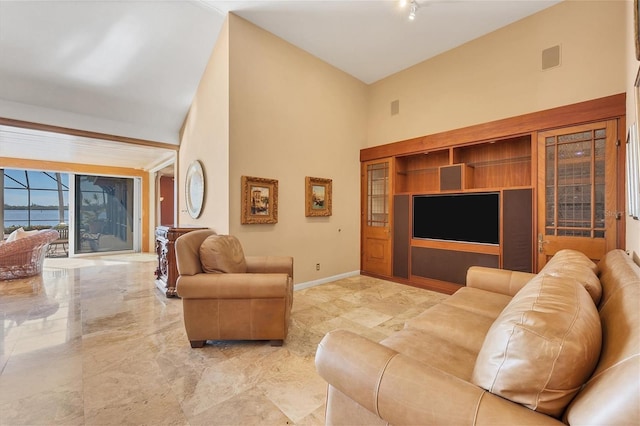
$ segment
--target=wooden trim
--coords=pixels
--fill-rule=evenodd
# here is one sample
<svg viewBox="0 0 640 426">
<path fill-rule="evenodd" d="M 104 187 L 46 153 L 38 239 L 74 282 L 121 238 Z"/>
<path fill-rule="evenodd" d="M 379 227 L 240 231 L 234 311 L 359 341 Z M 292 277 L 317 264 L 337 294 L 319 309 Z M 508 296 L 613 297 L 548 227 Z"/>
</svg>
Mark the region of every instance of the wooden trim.
<svg viewBox="0 0 640 426">
<path fill-rule="evenodd" d="M 179 150 L 179 145 L 162 142 L 153 141 L 135 138 L 120 136 L 90 131 L 75 129 L 52 125 L 31 122 L 0 117 L 0 125 L 15 127 L 48 132 L 71 135 L 75 136 L 130 144 L 150 147 L 167 149 L 177 151 Z"/>
<path fill-rule="evenodd" d="M 51 161 L 26 159 L 22 158 L 0 157 L 0 164 L 2 164 L 2 168 L 27 169 L 73 173 L 99 174 L 108 175 L 116 175 L 141 177 L 148 176 L 149 172 L 145 170 L 122 167 L 103 166 L 78 163 L 74 163 Z"/>
<path fill-rule="evenodd" d="M 447 241 L 433 240 L 411 239 L 411 246 L 454 251 L 499 255 L 500 253 L 500 245 L 490 245 Z"/>
<path fill-rule="evenodd" d="M 530 189 L 534 187 L 531 185 L 525 185 L 521 186 L 495 187 L 485 187 L 475 188 L 463 190 L 448 190 L 444 191 L 442 190 L 420 191 L 406 191 L 396 192 L 392 195 L 408 195 L 412 196 L 419 195 L 427 195 L 450 194 L 465 194 L 478 193 L 499 192 L 505 189 L 513 190 L 514 189 Z"/>
<path fill-rule="evenodd" d="M 382 158 L 410 154 L 475 142 L 479 143 L 496 139 L 521 135 L 543 130 L 609 119 L 624 116 L 626 108 L 626 93 L 622 93 L 611 96 L 508 118 L 411 139 L 363 149 L 360 152 L 360 162 Z"/>
<path fill-rule="evenodd" d="M 617 148 L 617 162 L 616 169 L 618 182 L 617 183 L 618 192 L 617 193 L 617 212 L 621 212 L 622 216 L 617 222 L 617 247 L 626 248 L 626 220 L 627 216 L 626 207 L 626 173 L 622 172 L 626 167 L 626 116 L 623 115 L 618 121 L 617 135 L 619 144 Z"/>
<path fill-rule="evenodd" d="M 451 295 L 464 286 L 462 286 L 457 284 L 411 275 L 409 279 L 391 276 L 392 277 L 377 274 L 361 270 L 360 275 L 393 282 L 410 286 Z"/>
<path fill-rule="evenodd" d="M 410 285 L 417 287 L 446 294 L 452 294 L 464 286 L 453 283 L 412 275 L 410 277 Z"/>
</svg>

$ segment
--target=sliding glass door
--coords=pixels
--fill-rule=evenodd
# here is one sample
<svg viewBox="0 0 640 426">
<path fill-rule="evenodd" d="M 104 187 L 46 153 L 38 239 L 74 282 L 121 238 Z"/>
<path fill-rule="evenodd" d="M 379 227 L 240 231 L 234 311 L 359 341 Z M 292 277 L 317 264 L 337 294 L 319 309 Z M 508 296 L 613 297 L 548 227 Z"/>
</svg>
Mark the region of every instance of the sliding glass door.
<svg viewBox="0 0 640 426">
<path fill-rule="evenodd" d="M 138 232 L 139 220 L 138 190 L 135 179 L 130 178 L 84 175 L 75 175 L 75 199 L 74 250 L 75 254 L 89 253 L 139 250 Z"/>
</svg>

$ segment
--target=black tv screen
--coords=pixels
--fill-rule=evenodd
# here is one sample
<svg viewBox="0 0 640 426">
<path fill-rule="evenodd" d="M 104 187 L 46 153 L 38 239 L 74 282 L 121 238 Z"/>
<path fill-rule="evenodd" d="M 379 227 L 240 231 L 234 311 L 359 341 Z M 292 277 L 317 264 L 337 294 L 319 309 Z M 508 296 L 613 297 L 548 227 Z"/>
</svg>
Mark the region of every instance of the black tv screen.
<svg viewBox="0 0 640 426">
<path fill-rule="evenodd" d="M 489 244 L 499 244 L 499 220 L 500 216 L 499 193 L 491 193 L 441 194 L 433 195 L 417 195 L 413 197 L 413 237 L 416 238 Z"/>
</svg>

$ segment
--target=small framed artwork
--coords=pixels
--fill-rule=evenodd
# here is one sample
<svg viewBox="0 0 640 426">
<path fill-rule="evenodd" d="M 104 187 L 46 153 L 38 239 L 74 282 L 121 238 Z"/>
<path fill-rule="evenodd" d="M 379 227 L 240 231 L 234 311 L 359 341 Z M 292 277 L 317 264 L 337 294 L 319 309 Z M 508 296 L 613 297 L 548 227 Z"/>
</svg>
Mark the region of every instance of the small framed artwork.
<svg viewBox="0 0 640 426">
<path fill-rule="evenodd" d="M 273 224 L 277 223 L 278 204 L 278 181 L 273 179 L 269 179 L 245 176 L 241 176 L 242 190 L 241 224 Z"/>
<path fill-rule="evenodd" d="M 332 180 L 312 177 L 306 177 L 305 182 L 306 192 L 305 196 L 306 208 L 306 217 L 323 216 L 332 216 Z"/>
</svg>

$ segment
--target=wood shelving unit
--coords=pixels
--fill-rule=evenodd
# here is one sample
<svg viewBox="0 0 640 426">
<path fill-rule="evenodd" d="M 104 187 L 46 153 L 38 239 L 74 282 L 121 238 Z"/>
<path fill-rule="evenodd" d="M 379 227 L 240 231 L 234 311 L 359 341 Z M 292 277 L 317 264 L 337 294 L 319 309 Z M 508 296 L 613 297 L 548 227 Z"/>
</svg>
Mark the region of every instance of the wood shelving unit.
<svg viewBox="0 0 640 426">
<path fill-rule="evenodd" d="M 362 272 L 413 285 L 451 293 L 464 284 L 464 271 L 473 264 L 523 270 L 533 272 L 536 263 L 535 242 L 537 206 L 537 191 L 544 191 L 544 179 L 541 187 L 538 171 L 538 133 L 548 129 L 566 127 L 624 115 L 625 95 L 621 94 L 595 100 L 402 141 L 361 150 L 361 162 L 388 161 L 392 171 L 390 193 L 392 216 L 386 236 L 392 244 L 392 272 L 388 274 L 367 270 L 363 263 Z M 463 194 L 473 192 L 498 192 L 500 200 L 500 244 L 490 245 L 417 239 L 412 237 L 413 196 L 427 194 Z M 367 259 L 369 248 L 363 230 L 362 257 Z M 363 201 L 363 218 L 367 217 L 366 206 Z"/>
</svg>

